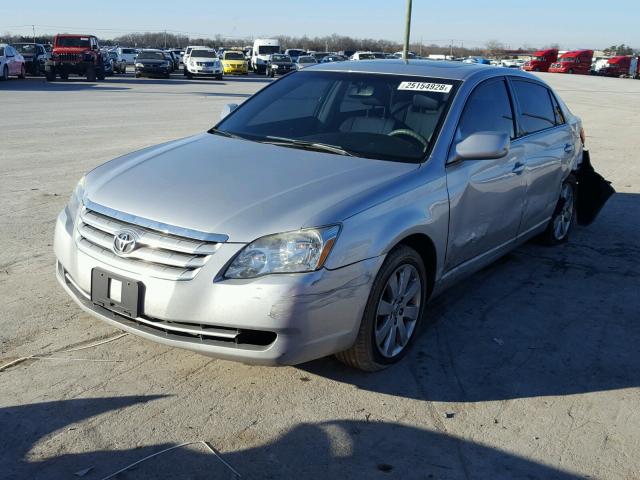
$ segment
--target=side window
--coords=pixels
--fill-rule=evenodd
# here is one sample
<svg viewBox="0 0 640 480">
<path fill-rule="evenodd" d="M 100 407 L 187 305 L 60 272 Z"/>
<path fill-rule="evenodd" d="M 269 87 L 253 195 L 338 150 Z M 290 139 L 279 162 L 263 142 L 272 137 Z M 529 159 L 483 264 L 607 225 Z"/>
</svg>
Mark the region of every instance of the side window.
<svg viewBox="0 0 640 480">
<path fill-rule="evenodd" d="M 508 91 L 504 79 L 486 81 L 480 85 L 473 91 L 466 104 L 458 128 L 457 135 L 460 141 L 472 134 L 483 131 L 489 131 L 507 133 L 512 140 L 515 136 L 514 116 Z"/>
<path fill-rule="evenodd" d="M 557 101 L 557 100 L 550 90 L 548 92 L 552 103 L 555 116 L 555 119 L 556 125 L 562 125 L 566 123 L 566 120 L 563 112 L 562 109 Z"/>
<path fill-rule="evenodd" d="M 556 114 L 552 105 L 549 92 L 547 88 L 539 84 L 531 82 L 519 80 L 514 80 L 513 83 L 515 93 L 520 109 L 519 123 L 522 135 L 529 134 L 556 126 Z"/>
</svg>

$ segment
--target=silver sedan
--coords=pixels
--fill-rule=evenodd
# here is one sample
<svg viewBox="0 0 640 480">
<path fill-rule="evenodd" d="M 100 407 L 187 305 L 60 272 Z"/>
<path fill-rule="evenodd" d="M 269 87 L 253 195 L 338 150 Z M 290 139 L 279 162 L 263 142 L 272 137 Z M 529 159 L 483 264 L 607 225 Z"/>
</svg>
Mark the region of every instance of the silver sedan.
<svg viewBox="0 0 640 480">
<path fill-rule="evenodd" d="M 241 106 L 227 105 L 221 121 L 206 133 L 138 151 L 103 164 L 83 177 L 57 222 L 55 240 L 58 279 L 69 295 L 86 311 L 109 324 L 154 341 L 221 358 L 268 365 L 295 364 L 335 353 L 346 364 L 365 370 L 379 370 L 403 358 L 429 314 L 428 300 L 462 277 L 480 269 L 535 236 L 552 245 L 566 241 L 576 220 L 584 138 L 580 121 L 542 80 L 524 72 L 461 63 L 387 60 L 331 63 L 292 73 L 264 88 Z M 602 186 L 604 181 L 591 170 L 590 185 Z M 588 206 L 595 213 L 602 204 Z"/>
</svg>

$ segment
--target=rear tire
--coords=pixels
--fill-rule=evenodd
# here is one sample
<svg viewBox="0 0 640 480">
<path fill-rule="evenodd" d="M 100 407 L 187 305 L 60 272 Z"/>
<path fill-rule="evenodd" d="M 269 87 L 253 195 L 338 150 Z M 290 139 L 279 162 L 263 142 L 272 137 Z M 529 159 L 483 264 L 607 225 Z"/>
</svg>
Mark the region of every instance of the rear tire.
<svg viewBox="0 0 640 480">
<path fill-rule="evenodd" d="M 23 79 L 27 78 L 26 77 L 26 73 L 24 64 L 22 64 L 20 74 L 19 73 L 18 78 Z"/>
<path fill-rule="evenodd" d="M 2 72 L 2 77 L 1 77 L 3 81 L 7 81 L 9 77 L 8 67 L 5 65 Z"/>
<path fill-rule="evenodd" d="M 56 77 L 55 71 L 53 70 L 46 70 L 45 73 L 46 80 L 49 82 L 55 81 Z"/>
<path fill-rule="evenodd" d="M 96 71 L 94 67 L 89 67 L 86 72 L 86 81 L 91 82 L 95 82 L 97 77 L 96 76 Z"/>
<path fill-rule="evenodd" d="M 568 239 L 573 226 L 576 221 L 577 212 L 576 207 L 577 191 L 575 178 L 571 174 L 562 185 L 560 195 L 554 212 L 545 231 L 540 237 L 541 242 L 546 245 L 553 246 L 565 243 Z"/>
<path fill-rule="evenodd" d="M 401 360 L 410 348 L 419 330 L 424 313 L 428 289 L 426 268 L 420 255 L 412 248 L 402 245 L 391 251 L 385 260 L 373 283 L 355 342 L 348 350 L 336 354 L 337 359 L 345 364 L 358 369 L 371 372 L 384 369 Z"/>
</svg>

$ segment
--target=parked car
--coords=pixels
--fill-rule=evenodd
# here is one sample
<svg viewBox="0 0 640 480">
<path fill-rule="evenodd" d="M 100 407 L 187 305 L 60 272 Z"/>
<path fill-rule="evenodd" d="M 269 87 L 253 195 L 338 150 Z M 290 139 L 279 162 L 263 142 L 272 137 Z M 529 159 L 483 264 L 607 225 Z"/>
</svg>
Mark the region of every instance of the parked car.
<svg viewBox="0 0 640 480">
<path fill-rule="evenodd" d="M 328 55 L 324 57 L 320 63 L 338 62 L 347 60 L 347 59 L 339 55 Z"/>
<path fill-rule="evenodd" d="M 618 77 L 625 75 L 629 75 L 632 57 L 628 55 L 623 56 L 616 56 L 609 59 L 604 67 L 600 69 L 598 73 L 603 76 Z"/>
<path fill-rule="evenodd" d="M 576 220 L 576 198 L 591 199 L 593 192 L 575 181 L 586 175 L 581 122 L 543 81 L 523 71 L 489 67 L 451 68 L 451 63 L 391 60 L 382 62 L 325 64 L 280 78 L 240 105 L 226 105 L 221 122 L 206 133 L 133 152 L 95 168 L 83 177 L 56 222 L 54 246 L 58 282 L 83 310 L 113 326 L 150 340 L 220 358 L 263 364 L 295 364 L 335 353 L 346 364 L 365 370 L 380 370 L 402 359 L 429 314 L 428 301 L 456 281 L 489 264 L 527 240 L 540 235 L 548 245 L 566 242 Z"/>
<path fill-rule="evenodd" d="M 371 52 L 362 52 L 358 51 L 352 55 L 351 60 L 358 60 L 356 61 L 363 60 L 374 60 L 376 59 L 375 55 Z"/>
<path fill-rule="evenodd" d="M 299 56 L 296 62 L 296 69 L 299 70 L 314 65 L 318 63 L 317 59 L 314 56 L 308 55 L 304 56 Z"/>
<path fill-rule="evenodd" d="M 279 39 L 264 39 L 260 38 L 254 40 L 252 51 L 251 66 L 252 70 L 260 74 L 265 73 L 270 55 L 274 54 L 278 54 L 281 52 Z"/>
<path fill-rule="evenodd" d="M 295 63 L 300 56 L 306 56 L 307 54 L 306 50 L 298 49 L 286 49 L 284 53 L 290 57 L 294 63 Z"/>
<path fill-rule="evenodd" d="M 172 70 L 172 66 L 170 58 L 162 50 L 156 49 L 143 49 L 137 54 L 135 65 L 135 77 L 138 78 L 143 76 L 154 77 L 161 76 L 159 77 L 170 78 L 170 74 Z"/>
<path fill-rule="evenodd" d="M 63 80 L 67 80 L 70 74 L 74 74 L 86 77 L 87 81 L 105 80 L 105 59 L 100 49 L 97 37 L 93 35 L 73 34 L 56 34 L 54 41 L 52 52 L 45 65 L 45 74 L 47 81 L 54 81 L 58 75 Z"/>
<path fill-rule="evenodd" d="M 331 52 L 313 52 L 312 54 L 319 62 L 323 61 L 321 60 L 332 53 Z"/>
<path fill-rule="evenodd" d="M 208 47 L 200 45 L 201 46 L 187 46 L 183 55 L 183 71 L 186 76 L 187 74 L 187 63 L 190 56 L 192 50 L 195 49 L 205 49 L 210 50 Z"/>
<path fill-rule="evenodd" d="M 108 52 L 108 56 L 112 63 L 114 72 L 122 74 L 126 73 L 127 63 L 125 59 L 120 56 L 116 50 L 111 50 Z"/>
<path fill-rule="evenodd" d="M 222 60 L 221 59 L 224 74 L 237 74 L 248 75 L 248 63 L 245 58 L 244 52 L 237 50 L 228 50 L 223 53 Z"/>
<path fill-rule="evenodd" d="M 523 67 L 526 62 L 524 60 L 520 59 L 504 59 L 499 62 L 500 67 L 501 66 L 507 68 L 515 68 L 519 69 Z"/>
<path fill-rule="evenodd" d="M 488 65 L 490 64 L 490 60 L 483 57 L 475 56 L 471 56 L 466 58 L 463 60 L 463 63 L 468 63 L 477 64 Z"/>
<path fill-rule="evenodd" d="M 179 63 L 179 64 L 183 63 L 183 59 L 184 51 L 183 51 L 179 49 L 173 49 L 172 51 L 175 57 L 178 59 Z M 179 66 L 178 67 L 179 69 Z"/>
<path fill-rule="evenodd" d="M 295 65 L 289 56 L 284 54 L 271 54 L 266 63 L 265 75 L 271 77 L 278 75 L 283 75 L 289 73 L 296 69 Z"/>
<path fill-rule="evenodd" d="M 557 62 L 551 65 L 548 71 L 552 73 L 585 74 L 589 74 L 591 69 L 592 60 L 593 54 L 593 50 L 578 50 L 565 53 L 561 55 Z"/>
<path fill-rule="evenodd" d="M 108 76 L 112 76 L 114 73 L 114 65 L 112 60 L 109 55 L 109 51 L 103 50 L 101 52 L 101 56 L 103 63 L 104 73 L 105 77 Z"/>
<path fill-rule="evenodd" d="M 195 76 L 212 76 L 218 80 L 222 80 L 223 76 L 223 68 L 221 62 L 214 49 L 204 49 L 201 47 L 197 49 L 195 48 L 190 52 L 186 66 L 186 76 L 191 79 Z"/>
<path fill-rule="evenodd" d="M 180 65 L 180 62 L 179 57 L 176 56 L 172 50 L 165 50 L 164 52 L 170 61 L 172 71 L 178 70 Z"/>
<path fill-rule="evenodd" d="M 136 58 L 138 54 L 139 50 L 135 48 L 119 47 L 116 50 L 119 56 L 126 61 L 127 65 L 134 65 L 136 61 Z"/>
<path fill-rule="evenodd" d="M 12 45 L 17 52 L 21 54 L 24 59 L 27 73 L 37 76 L 45 71 L 45 64 L 48 57 L 48 54 L 43 45 L 36 43 L 14 43 Z"/>
<path fill-rule="evenodd" d="M 7 81 L 10 76 L 16 76 L 19 78 L 25 78 L 26 72 L 25 62 L 22 56 L 15 48 L 8 44 L 0 44 L 0 79 Z"/>
<path fill-rule="evenodd" d="M 550 66 L 557 61 L 558 55 L 558 49 L 547 49 L 534 52 L 531 59 L 523 65 L 523 69 L 527 71 L 546 72 L 548 71 Z"/>
</svg>

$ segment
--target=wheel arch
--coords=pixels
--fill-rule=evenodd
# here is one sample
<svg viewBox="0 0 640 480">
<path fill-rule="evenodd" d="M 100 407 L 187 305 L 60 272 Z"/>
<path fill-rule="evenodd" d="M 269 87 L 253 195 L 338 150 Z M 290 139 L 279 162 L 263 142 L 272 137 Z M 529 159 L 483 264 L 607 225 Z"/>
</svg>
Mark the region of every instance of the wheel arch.
<svg viewBox="0 0 640 480">
<path fill-rule="evenodd" d="M 396 242 L 389 251 L 403 245 L 412 248 L 419 254 L 423 261 L 426 269 L 428 282 L 427 287 L 427 299 L 433 291 L 436 279 L 437 261 L 437 252 L 435 244 L 431 238 L 427 234 L 421 233 L 413 233 Z"/>
</svg>

